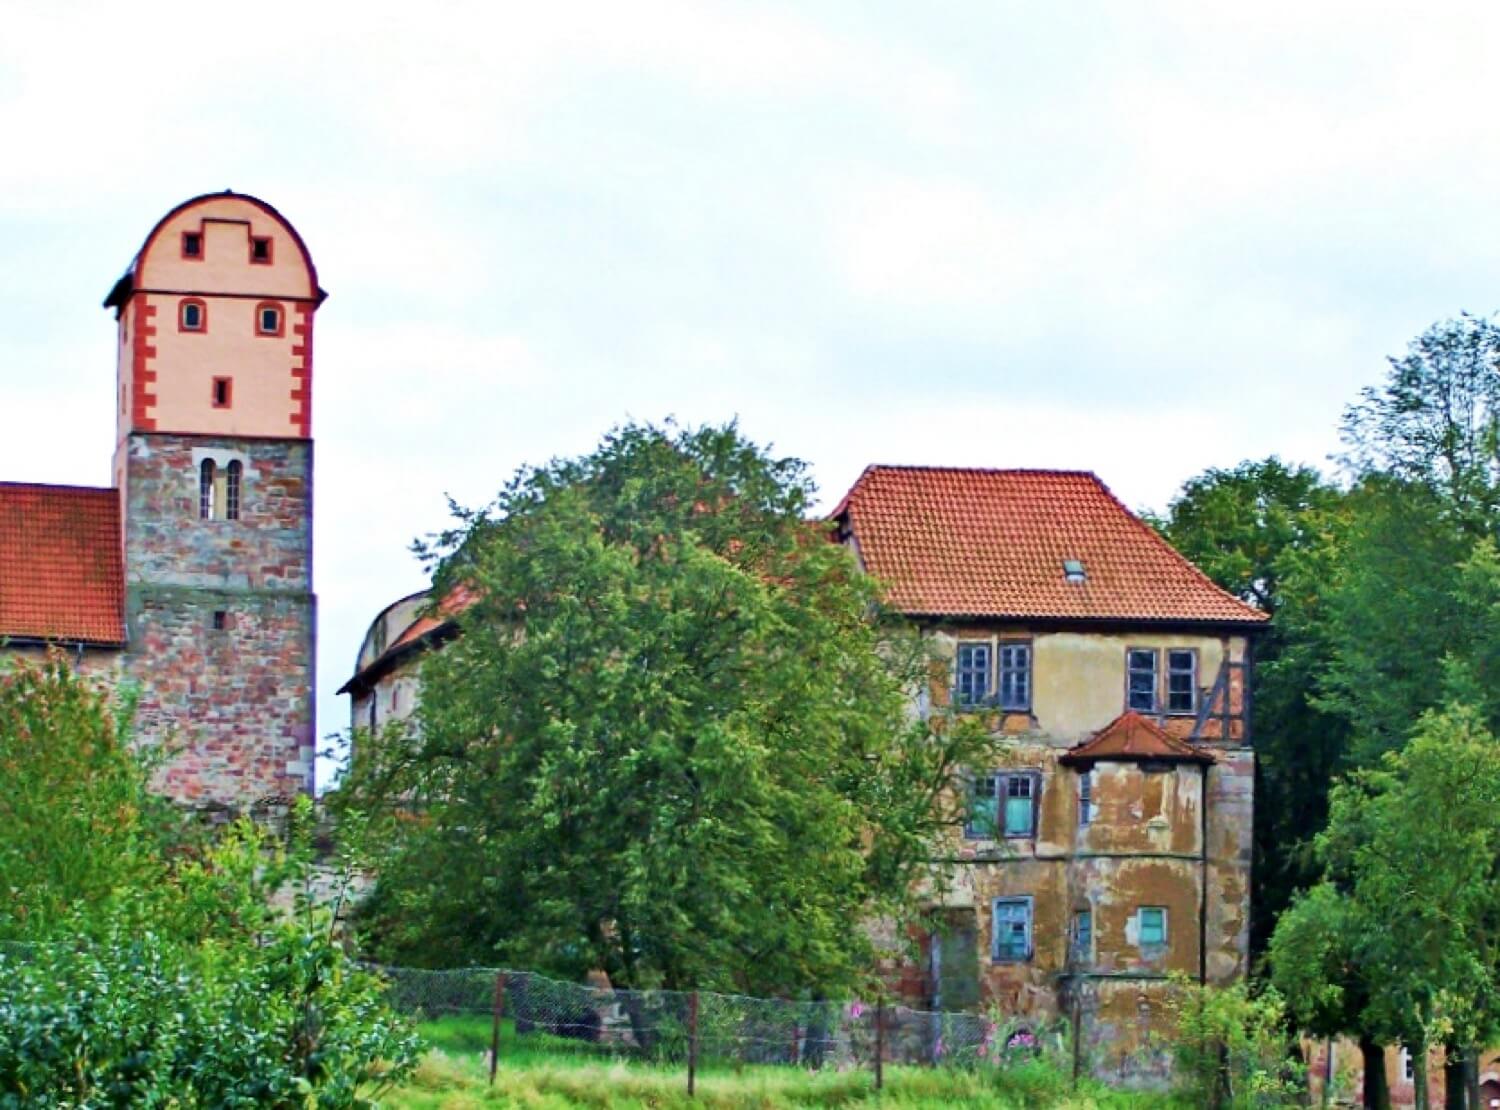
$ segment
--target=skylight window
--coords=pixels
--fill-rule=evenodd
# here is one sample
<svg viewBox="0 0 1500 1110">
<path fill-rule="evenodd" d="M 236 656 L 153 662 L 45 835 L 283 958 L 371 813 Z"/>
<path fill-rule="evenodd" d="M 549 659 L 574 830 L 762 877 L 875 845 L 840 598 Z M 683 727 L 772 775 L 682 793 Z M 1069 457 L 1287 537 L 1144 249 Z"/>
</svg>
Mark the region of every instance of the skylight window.
<svg viewBox="0 0 1500 1110">
<path fill-rule="evenodd" d="M 1083 562 L 1076 559 L 1067 559 L 1062 562 L 1065 580 L 1071 583 L 1083 583 L 1087 577 Z"/>
</svg>

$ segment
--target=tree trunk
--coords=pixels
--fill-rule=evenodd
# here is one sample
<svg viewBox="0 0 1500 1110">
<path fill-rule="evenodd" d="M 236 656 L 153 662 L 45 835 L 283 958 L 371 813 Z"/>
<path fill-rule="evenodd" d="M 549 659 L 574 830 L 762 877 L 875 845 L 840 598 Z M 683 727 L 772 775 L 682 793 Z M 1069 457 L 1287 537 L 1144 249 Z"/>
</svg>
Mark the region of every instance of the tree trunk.
<svg viewBox="0 0 1500 1110">
<path fill-rule="evenodd" d="M 1461 1050 L 1450 1044 L 1444 1044 L 1444 1104 L 1447 1110 L 1465 1110 L 1467 1104 L 1466 1091 L 1465 1058 Z"/>
<path fill-rule="evenodd" d="M 1363 1084 L 1363 1105 L 1366 1110 L 1390 1110 L 1390 1095 L 1386 1077 L 1384 1048 L 1367 1038 L 1361 1038 L 1359 1044 L 1362 1060 Z"/>
<path fill-rule="evenodd" d="M 1473 1110 L 1483 1110 L 1480 1079 L 1480 1065 L 1482 1049 L 1476 1045 L 1465 1052 L 1463 1064 L 1468 1105 Z"/>
<path fill-rule="evenodd" d="M 1414 1080 L 1414 1110 L 1431 1110 L 1428 1079 L 1427 1045 L 1423 1043 L 1409 1048 L 1412 1061 Z"/>
</svg>

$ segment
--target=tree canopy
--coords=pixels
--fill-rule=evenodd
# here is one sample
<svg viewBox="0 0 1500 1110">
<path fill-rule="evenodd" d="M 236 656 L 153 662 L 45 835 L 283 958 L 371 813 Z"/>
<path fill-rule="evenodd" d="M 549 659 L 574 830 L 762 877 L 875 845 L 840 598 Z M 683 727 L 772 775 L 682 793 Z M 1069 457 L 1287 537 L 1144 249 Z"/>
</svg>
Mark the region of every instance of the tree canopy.
<svg viewBox="0 0 1500 1110">
<path fill-rule="evenodd" d="M 630 425 L 611 433 L 592 455 L 520 471 L 488 509 L 459 513 L 457 528 L 428 545 L 439 594 L 460 585 L 477 600 L 458 618 L 462 635 L 422 664 L 423 694 L 414 730 L 357 736 L 347 803 L 389 815 L 392 833 L 366 920 L 378 952 L 410 962 L 501 962 L 570 974 L 602 967 L 619 985 L 707 986 L 766 993 L 852 986 L 872 968 L 869 918 L 911 911 L 938 839 L 953 820 L 955 777 L 987 742 L 974 730 L 911 715 L 912 696 L 930 674 L 922 642 L 882 613 L 876 585 L 808 514 L 812 487 L 800 461 L 774 458 L 729 427 L 692 429 Z"/>
</svg>

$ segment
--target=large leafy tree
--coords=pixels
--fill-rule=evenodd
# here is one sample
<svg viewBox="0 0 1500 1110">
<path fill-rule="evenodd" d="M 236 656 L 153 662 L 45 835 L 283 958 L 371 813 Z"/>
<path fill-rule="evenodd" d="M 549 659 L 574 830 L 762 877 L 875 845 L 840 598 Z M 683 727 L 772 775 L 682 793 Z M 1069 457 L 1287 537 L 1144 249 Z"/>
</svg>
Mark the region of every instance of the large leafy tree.
<svg viewBox="0 0 1500 1110">
<path fill-rule="evenodd" d="M 1346 410 L 1341 433 L 1349 449 L 1344 462 L 1358 475 L 1377 473 L 1426 485 L 1451 509 L 1484 532 L 1500 509 L 1500 328 L 1490 319 L 1465 314 L 1436 324 L 1411 342 L 1404 357 L 1392 358 L 1385 383 L 1362 391 L 1361 400 Z"/>
<path fill-rule="evenodd" d="M 911 714 L 912 695 L 930 672 L 921 643 L 880 613 L 878 588 L 808 515 L 812 488 L 800 461 L 773 458 L 729 426 L 696 430 L 633 425 L 616 430 L 590 455 L 520 472 L 487 511 L 460 514 L 459 527 L 432 545 L 439 593 L 461 585 L 476 602 L 460 616 L 461 636 L 425 662 L 417 730 L 358 737 L 346 792 L 351 802 L 394 817 L 367 923 L 386 957 L 430 964 L 498 961 L 570 974 L 602 967 L 618 985 L 714 986 L 762 993 L 851 986 L 871 967 L 870 917 L 911 911 L 948 821 L 955 778 L 985 742 L 974 731 Z"/>
<path fill-rule="evenodd" d="M 1225 469 L 1213 468 L 1187 481 L 1164 515 L 1151 520 L 1158 530 L 1220 586 L 1272 615 L 1271 627 L 1257 639 L 1253 730 L 1260 774 L 1256 811 L 1256 896 L 1253 901 L 1252 938 L 1257 951 L 1262 949 L 1277 916 L 1296 890 L 1314 877 L 1308 846 L 1323 825 L 1331 771 L 1343 765 L 1348 733 L 1346 722 L 1317 705 L 1315 679 L 1326 653 L 1325 596 L 1347 523 L 1346 495 L 1312 468 L 1286 464 L 1275 456 Z"/>
<path fill-rule="evenodd" d="M 1402 751 L 1387 753 L 1378 767 L 1355 773 L 1333 790 L 1328 828 L 1317 840 L 1324 880 L 1295 902 L 1277 924 L 1270 951 L 1274 980 L 1304 1028 L 1319 1035 L 1351 1034 L 1367 1049 L 1367 1076 L 1377 1068 L 1374 1046 L 1396 1040 L 1411 1047 L 1418 1074 L 1418 1105 L 1426 1105 L 1425 1049 L 1440 1041 L 1470 1054 L 1500 1034 L 1500 807 L 1500 747 L 1472 708 L 1454 707 L 1425 715 Z"/>
</svg>

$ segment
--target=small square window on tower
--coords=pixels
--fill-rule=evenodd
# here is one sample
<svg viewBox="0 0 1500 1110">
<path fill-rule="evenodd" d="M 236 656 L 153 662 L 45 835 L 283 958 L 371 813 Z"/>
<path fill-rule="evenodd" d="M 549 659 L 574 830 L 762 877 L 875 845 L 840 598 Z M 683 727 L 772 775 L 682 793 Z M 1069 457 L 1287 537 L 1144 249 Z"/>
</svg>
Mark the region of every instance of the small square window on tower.
<svg viewBox="0 0 1500 1110">
<path fill-rule="evenodd" d="M 217 610 L 213 612 L 212 621 L 212 626 L 215 631 L 226 631 L 230 626 L 229 614 L 223 610 Z"/>
<path fill-rule="evenodd" d="M 181 252 L 184 259 L 201 259 L 203 255 L 203 237 L 201 232 L 190 232 L 182 233 Z"/>
<path fill-rule="evenodd" d="M 250 262 L 258 264 L 271 264 L 273 260 L 273 252 L 272 239 L 268 237 L 252 236 L 250 242 L 251 246 L 250 255 Z"/>
<path fill-rule="evenodd" d="M 284 334 L 284 314 L 280 305 L 272 303 L 262 303 L 257 306 L 256 313 L 256 331 L 259 336 L 280 336 Z"/>
<path fill-rule="evenodd" d="M 230 408 L 232 404 L 232 377 L 213 377 L 212 382 L 212 404 L 214 408 Z"/>
<path fill-rule="evenodd" d="M 185 332 L 206 332 L 207 315 L 206 304 L 200 299 L 184 299 L 179 305 L 179 330 Z"/>
</svg>

